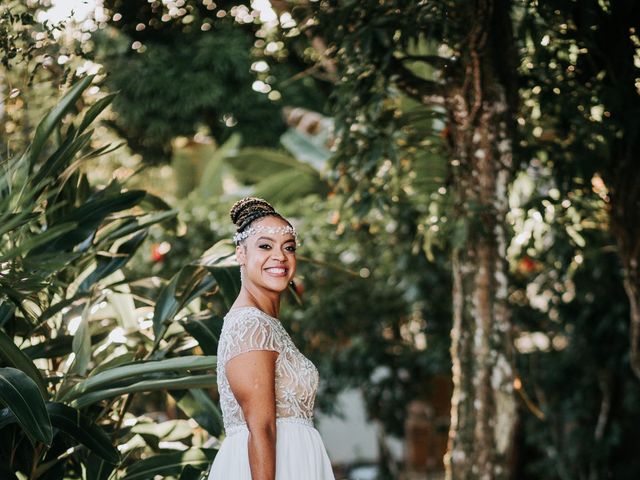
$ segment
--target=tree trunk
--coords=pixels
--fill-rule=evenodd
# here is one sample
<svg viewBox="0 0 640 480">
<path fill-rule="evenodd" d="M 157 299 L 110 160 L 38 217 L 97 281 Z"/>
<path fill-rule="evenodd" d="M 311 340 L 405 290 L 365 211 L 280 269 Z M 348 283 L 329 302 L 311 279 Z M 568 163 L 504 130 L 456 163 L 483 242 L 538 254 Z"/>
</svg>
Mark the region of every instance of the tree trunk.
<svg viewBox="0 0 640 480">
<path fill-rule="evenodd" d="M 630 304 L 630 366 L 635 375 L 640 379 L 640 176 L 637 172 L 636 160 L 640 155 L 640 143 L 634 136 L 634 132 L 626 135 L 628 143 L 627 148 L 628 152 L 623 159 L 617 162 L 617 168 L 611 177 L 611 200 L 610 209 L 612 232 L 616 238 L 624 276 L 624 287 Z"/>
<path fill-rule="evenodd" d="M 591 53 L 595 65 L 606 71 L 615 95 L 603 96 L 607 102 L 607 107 L 617 125 L 617 131 L 609 149 L 611 156 L 603 176 L 610 193 L 611 230 L 616 239 L 624 275 L 624 287 L 630 304 L 630 366 L 635 375 L 640 379 L 640 174 L 637 166 L 640 155 L 640 97 L 637 90 L 638 70 L 636 66 L 637 50 L 629 33 L 636 25 L 640 9 L 636 2 L 613 2 L 610 14 L 601 13 L 597 27 L 598 35 L 592 38 L 593 27 L 583 29 L 581 41 L 596 53 Z"/>
<path fill-rule="evenodd" d="M 456 220 L 464 236 L 453 246 L 453 319 L 451 352 L 454 384 L 448 452 L 445 459 L 448 479 L 505 479 L 510 477 L 510 457 L 516 422 L 516 404 L 513 386 L 511 323 L 507 300 L 508 294 L 506 248 L 507 240 L 505 218 L 508 208 L 507 191 L 512 175 L 512 121 L 511 88 L 503 69 L 511 42 L 508 3 L 480 0 L 468 6 L 471 31 L 461 53 L 459 78 L 451 78 L 446 101 L 453 144 L 452 168 L 455 180 Z"/>
</svg>

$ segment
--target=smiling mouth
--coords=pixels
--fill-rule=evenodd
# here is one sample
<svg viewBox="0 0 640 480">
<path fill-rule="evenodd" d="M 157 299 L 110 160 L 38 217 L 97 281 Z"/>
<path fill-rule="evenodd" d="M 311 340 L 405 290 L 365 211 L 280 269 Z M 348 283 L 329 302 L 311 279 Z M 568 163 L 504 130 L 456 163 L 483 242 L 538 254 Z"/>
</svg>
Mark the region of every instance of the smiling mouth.
<svg viewBox="0 0 640 480">
<path fill-rule="evenodd" d="M 278 276 L 285 276 L 288 272 L 288 268 L 278 267 L 271 267 L 264 270 L 270 273 L 270 274 Z"/>
</svg>

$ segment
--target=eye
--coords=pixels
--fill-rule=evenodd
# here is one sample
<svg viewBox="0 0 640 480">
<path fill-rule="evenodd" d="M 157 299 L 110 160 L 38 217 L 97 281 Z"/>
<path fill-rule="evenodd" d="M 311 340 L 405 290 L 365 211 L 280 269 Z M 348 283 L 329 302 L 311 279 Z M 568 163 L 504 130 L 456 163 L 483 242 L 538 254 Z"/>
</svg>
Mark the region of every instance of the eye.
<svg viewBox="0 0 640 480">
<path fill-rule="evenodd" d="M 296 247 L 292 246 L 289 246 L 285 248 L 290 252 L 294 252 L 296 251 Z M 267 244 L 263 244 L 259 245 L 259 247 L 260 248 L 266 247 L 271 248 L 271 245 Z"/>
</svg>

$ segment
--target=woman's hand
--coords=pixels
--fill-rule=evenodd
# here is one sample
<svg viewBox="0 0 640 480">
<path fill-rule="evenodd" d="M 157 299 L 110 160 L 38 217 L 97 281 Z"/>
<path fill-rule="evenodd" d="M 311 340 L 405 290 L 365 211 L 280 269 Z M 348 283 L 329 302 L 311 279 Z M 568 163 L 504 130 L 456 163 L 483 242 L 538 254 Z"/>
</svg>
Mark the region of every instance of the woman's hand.
<svg viewBox="0 0 640 480">
<path fill-rule="evenodd" d="M 228 361 L 225 366 L 226 375 L 232 391 L 242 410 L 249 430 L 248 451 L 252 480 L 275 480 L 276 464 L 276 413 L 275 390 L 275 363 L 279 353 L 275 351 L 263 350 L 254 350 L 237 355 Z"/>
</svg>

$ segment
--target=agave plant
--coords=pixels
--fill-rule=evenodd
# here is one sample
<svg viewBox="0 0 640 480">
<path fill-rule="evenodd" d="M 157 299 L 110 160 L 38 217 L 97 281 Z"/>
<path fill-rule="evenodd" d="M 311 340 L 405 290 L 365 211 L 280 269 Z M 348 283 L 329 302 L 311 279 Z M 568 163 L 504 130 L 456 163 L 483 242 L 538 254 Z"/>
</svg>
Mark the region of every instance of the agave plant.
<svg viewBox="0 0 640 480">
<path fill-rule="evenodd" d="M 0 479 L 150 479 L 159 474 L 165 478 L 197 478 L 213 459 L 216 449 L 206 448 L 203 441 L 222 434 L 221 414 L 207 390 L 215 384 L 215 352 L 222 319 L 201 306 L 200 295 L 219 291 L 221 301 L 227 303 L 239 286 L 229 281 L 234 266 L 227 261 L 233 252 L 226 244 L 216 245 L 204 261 L 185 266 L 170 281 L 154 278 L 128 278 L 124 268 L 143 241 L 151 224 L 175 221 L 176 212 L 158 198 L 142 190 L 128 190 L 116 179 L 101 190 L 92 186 L 82 170 L 84 162 L 116 147 L 92 147 L 92 122 L 114 100 L 111 94 L 94 103 L 81 117 L 74 107 L 94 77 L 88 76 L 78 81 L 41 121 L 27 150 L 21 155 L 0 161 L 0 408 Z M 187 418 L 158 422 L 146 412 L 132 413 L 137 397 L 152 391 L 171 399 Z"/>
</svg>

